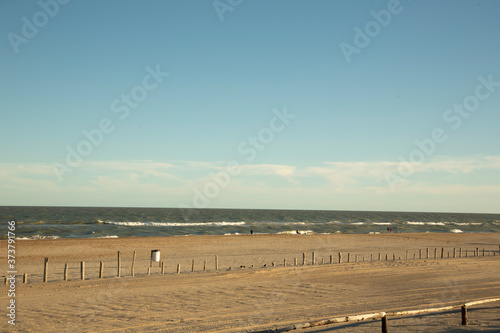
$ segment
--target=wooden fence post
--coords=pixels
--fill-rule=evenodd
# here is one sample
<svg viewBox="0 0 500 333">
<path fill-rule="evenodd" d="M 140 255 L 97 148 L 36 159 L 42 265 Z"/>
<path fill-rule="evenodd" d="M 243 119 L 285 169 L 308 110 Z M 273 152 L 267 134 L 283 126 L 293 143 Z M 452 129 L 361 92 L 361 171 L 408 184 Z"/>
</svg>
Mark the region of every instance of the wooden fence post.
<svg viewBox="0 0 500 333">
<path fill-rule="evenodd" d="M 162 261 L 161 264 L 161 275 L 164 275 L 164 261 Z"/>
<path fill-rule="evenodd" d="M 388 324 L 387 317 L 385 314 L 382 318 L 381 322 L 382 324 L 382 333 L 388 333 Z"/>
<path fill-rule="evenodd" d="M 350 254 L 348 251 L 347 258 L 347 263 L 350 263 Z"/>
<path fill-rule="evenodd" d="M 194 272 L 194 265 L 195 261 L 196 260 L 192 259 L 192 268 L 191 272 Z"/>
<path fill-rule="evenodd" d="M 444 257 L 444 248 L 442 248 L 441 251 L 441 259 L 445 258 Z"/>
<path fill-rule="evenodd" d="M 381 254 L 379 251 L 378 257 L 378 261 L 381 261 Z"/>
<path fill-rule="evenodd" d="M 215 269 L 218 273 L 219 270 L 218 265 L 218 255 L 215 255 Z"/>
<path fill-rule="evenodd" d="M 203 271 L 206 272 L 206 260 L 204 260 L 204 264 Z"/>
<path fill-rule="evenodd" d="M 333 262 L 333 255 L 330 255 L 330 264 L 334 263 Z"/>
<path fill-rule="evenodd" d="M 102 279 L 103 277 L 103 270 L 104 268 L 103 261 L 100 261 L 100 268 L 99 275 L 99 279 Z"/>
<path fill-rule="evenodd" d="M 177 264 L 177 274 L 180 274 L 180 264 Z"/>
<path fill-rule="evenodd" d="M 286 259 L 285 257 L 283 266 L 286 267 Z"/>
<path fill-rule="evenodd" d="M 453 258 L 456 258 L 456 250 L 457 249 L 453 248 Z"/>
<path fill-rule="evenodd" d="M 294 261 L 294 266 L 297 266 L 297 259 L 295 256 Z"/>
<path fill-rule="evenodd" d="M 117 256 L 117 265 L 118 263 L 117 272 L 117 276 L 120 277 L 121 277 L 121 260 L 120 251 L 118 251 Z"/>
<path fill-rule="evenodd" d="M 151 274 L 151 267 L 152 266 L 148 267 L 147 271 L 147 275 L 150 276 Z"/>
<path fill-rule="evenodd" d="M 316 265 L 316 263 L 315 252 L 312 252 L 312 265 Z"/>
<path fill-rule="evenodd" d="M 461 308 L 462 325 L 468 325 L 468 319 L 467 310 L 467 306 L 465 305 L 464 304 Z"/>
<path fill-rule="evenodd" d="M 65 263 L 64 274 L 64 281 L 68 281 L 68 263 Z"/>
<path fill-rule="evenodd" d="M 306 256 L 304 252 L 303 254 L 303 258 L 302 265 L 305 265 L 306 263 Z"/>
<path fill-rule="evenodd" d="M 47 282 L 48 280 L 48 263 L 49 259 L 47 258 L 45 258 L 44 261 L 44 277 L 43 282 Z"/>
<path fill-rule="evenodd" d="M 85 280 L 85 262 L 82 261 L 81 264 L 81 280 Z"/>
<path fill-rule="evenodd" d="M 28 273 L 24 273 L 23 278 L 23 283 L 26 284 L 28 283 Z"/>
<path fill-rule="evenodd" d="M 134 277 L 135 275 L 135 265 L 136 255 L 137 251 L 134 251 L 133 256 L 132 264 L 131 269 L 131 276 Z"/>
<path fill-rule="evenodd" d="M 420 248 L 419 251 L 419 259 L 422 259 L 422 252 Z"/>
<path fill-rule="evenodd" d="M 462 258 L 462 248 L 460 248 L 459 251 L 459 258 Z"/>
<path fill-rule="evenodd" d="M 342 255 L 340 251 L 338 254 L 339 261 L 339 265 L 342 261 Z"/>
<path fill-rule="evenodd" d="M 434 253 L 434 259 L 437 259 L 437 248 L 435 248 Z"/>
<path fill-rule="evenodd" d="M 485 250 L 483 247 L 482 254 L 483 258 L 485 255 Z"/>
<path fill-rule="evenodd" d="M 406 250 L 405 260 L 408 260 L 408 250 Z"/>
</svg>

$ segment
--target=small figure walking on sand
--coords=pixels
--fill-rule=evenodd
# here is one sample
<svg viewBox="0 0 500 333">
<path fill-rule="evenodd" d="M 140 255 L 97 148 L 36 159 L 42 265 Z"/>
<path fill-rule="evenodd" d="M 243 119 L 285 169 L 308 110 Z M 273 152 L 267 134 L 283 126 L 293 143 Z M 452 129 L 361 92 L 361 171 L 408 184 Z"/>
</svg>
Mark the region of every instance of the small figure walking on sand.
<svg viewBox="0 0 500 333">
<path fill-rule="evenodd" d="M 250 232 L 250 234 L 253 234 L 253 229 L 251 229 Z"/>
</svg>

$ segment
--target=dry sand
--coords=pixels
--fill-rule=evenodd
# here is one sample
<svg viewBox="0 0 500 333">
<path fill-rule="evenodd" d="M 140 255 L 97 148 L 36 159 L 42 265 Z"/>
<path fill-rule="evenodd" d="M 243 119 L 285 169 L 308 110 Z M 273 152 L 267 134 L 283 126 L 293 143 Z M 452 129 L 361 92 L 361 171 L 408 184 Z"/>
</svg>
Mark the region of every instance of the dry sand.
<svg viewBox="0 0 500 333">
<path fill-rule="evenodd" d="M 321 235 L 273 235 L 195 236 L 108 239 L 44 240 L 20 241 L 16 243 L 18 274 L 29 273 L 29 284 L 23 284 L 19 278 L 16 287 L 16 327 L 9 325 L 5 314 L 0 324 L 0 331 L 39 332 L 119 332 L 242 332 L 278 328 L 309 321 L 354 314 L 461 304 L 466 301 L 500 296 L 500 234 L 390 234 L 368 235 L 341 234 Z M 447 332 L 460 331 L 460 316 L 456 311 L 438 315 L 389 320 L 394 332 Z M 500 331 L 500 303 L 493 303 L 471 309 L 469 331 Z M 308 329 L 302 332 L 379 332 L 381 324 L 377 321 L 347 326 L 339 324 Z M 146 275 L 149 266 L 150 251 L 158 248 L 166 265 L 165 275 L 160 275 L 160 268 L 153 266 L 150 277 Z M 49 283 L 42 283 L 44 257 L 49 257 Z M 0 297 L 1 307 L 7 313 L 7 286 L 2 285 Z M 468 258 L 453 258 L 453 248 L 459 249 L 468 250 Z M 117 278 L 117 251 L 121 252 L 123 277 Z M 137 252 L 135 278 L 130 276 L 133 250 Z M 80 260 L 86 263 L 86 281 L 80 281 Z M 6 250 L 0 256 L 2 272 L 7 272 Z M 69 281 L 63 281 L 64 263 L 70 264 Z M 98 279 L 99 260 L 104 262 L 104 279 Z M 214 271 L 216 254 L 219 258 L 219 272 Z M 316 253 L 316 266 L 311 265 L 312 252 Z M 302 253 L 306 253 L 307 263 L 302 267 Z M 342 253 L 343 264 L 338 264 L 338 252 Z M 481 256 L 471 257 L 477 247 Z M 426 248 L 430 248 L 430 259 L 426 259 Z M 0 241 L 0 246 L 7 249 L 6 241 Z M 177 264 L 181 267 L 181 274 L 176 274 Z M 434 259 L 434 249 L 438 249 L 438 258 Z M 418 260 L 420 249 L 424 259 Z M 295 257 L 300 266 L 293 266 Z M 445 259 L 440 259 L 443 247 Z M 191 273 L 193 258 L 195 272 Z M 351 263 L 346 263 L 349 252 Z M 330 254 L 335 262 L 330 265 Z M 383 260 L 378 262 L 379 252 Z M 207 271 L 203 272 L 204 260 Z M 481 255 L 484 247 L 486 256 Z M 288 266 L 283 267 L 285 258 Z"/>
</svg>

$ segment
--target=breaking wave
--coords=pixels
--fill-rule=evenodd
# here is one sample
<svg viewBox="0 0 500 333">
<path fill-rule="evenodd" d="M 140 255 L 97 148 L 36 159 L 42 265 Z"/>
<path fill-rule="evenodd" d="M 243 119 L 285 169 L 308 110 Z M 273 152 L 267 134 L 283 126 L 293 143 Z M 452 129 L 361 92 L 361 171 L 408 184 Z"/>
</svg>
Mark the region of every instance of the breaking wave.
<svg viewBox="0 0 500 333">
<path fill-rule="evenodd" d="M 167 227 L 177 227 L 198 226 L 241 226 L 247 223 L 243 221 L 239 222 L 224 222 L 226 221 L 218 222 L 126 222 L 108 221 L 103 222 L 107 224 L 123 226 L 129 226 L 133 227 L 142 226 Z"/>
</svg>

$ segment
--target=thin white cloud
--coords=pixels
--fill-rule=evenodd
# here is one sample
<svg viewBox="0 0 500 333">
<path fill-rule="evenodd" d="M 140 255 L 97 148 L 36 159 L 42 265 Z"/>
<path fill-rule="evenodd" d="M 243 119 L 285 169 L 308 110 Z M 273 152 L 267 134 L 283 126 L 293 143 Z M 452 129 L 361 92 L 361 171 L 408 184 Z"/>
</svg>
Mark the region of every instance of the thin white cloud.
<svg viewBox="0 0 500 333">
<path fill-rule="evenodd" d="M 429 196 L 443 198 L 439 202 L 433 203 L 436 207 L 445 202 L 450 203 L 451 197 L 479 206 L 483 197 L 490 205 L 484 209 L 491 211 L 495 210 L 492 199 L 500 197 L 500 156 L 474 156 L 461 158 L 449 157 L 436 157 L 415 168 L 415 173 L 404 180 L 395 192 L 390 190 L 385 177 L 386 172 L 397 172 L 400 162 L 387 161 L 330 162 L 304 167 L 280 164 L 241 164 L 239 174 L 231 177 L 229 187 L 221 189 L 214 203 L 219 207 L 237 207 L 239 202 L 251 202 L 256 207 L 269 207 L 275 200 L 281 202 L 280 207 L 286 203 L 295 203 L 302 208 L 327 206 L 329 202 L 340 204 L 339 208 L 362 209 L 362 205 L 379 205 L 388 209 L 392 206 L 396 208 L 414 201 L 422 204 L 429 200 Z M 207 181 L 213 182 L 212 176 L 226 168 L 226 162 L 191 162 L 187 161 L 167 163 L 130 160 L 126 161 L 88 161 L 75 170 L 61 183 L 56 179 L 50 164 L 38 163 L 17 164 L 13 163 L 0 163 L 0 200 L 6 204 L 69 204 L 82 202 L 99 205 L 121 205 L 120 202 L 132 204 L 136 200 L 138 205 L 176 206 L 179 201 L 192 199 L 194 187 L 202 190 Z M 481 176 L 485 170 L 499 175 L 490 183 L 485 183 L 484 177 L 470 177 L 476 173 Z M 282 187 L 276 179 L 285 179 L 294 186 Z M 448 173 L 449 177 L 443 177 L 443 173 Z"/>
</svg>

